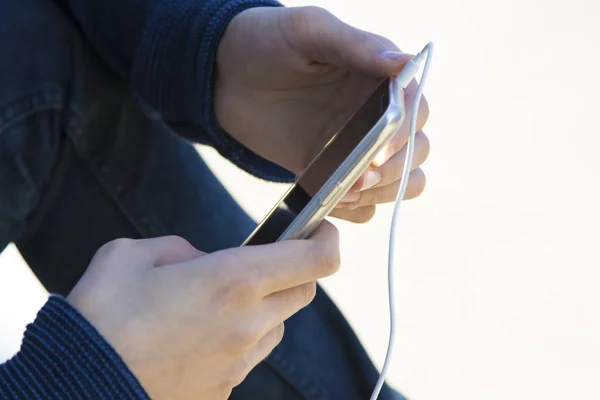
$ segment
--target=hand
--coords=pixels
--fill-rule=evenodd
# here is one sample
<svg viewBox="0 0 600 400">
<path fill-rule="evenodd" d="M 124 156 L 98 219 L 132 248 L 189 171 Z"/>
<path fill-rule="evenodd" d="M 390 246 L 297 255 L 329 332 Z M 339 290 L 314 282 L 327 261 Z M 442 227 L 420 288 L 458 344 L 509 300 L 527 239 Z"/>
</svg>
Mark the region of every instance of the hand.
<svg viewBox="0 0 600 400">
<path fill-rule="evenodd" d="M 311 302 L 316 292 L 316 280 L 334 273 L 339 265 L 337 230 L 330 224 L 324 222 L 309 240 L 287 241 L 269 245 L 238 248 L 205 255 L 177 236 L 143 240 L 120 239 L 107 244 L 97 252 L 84 276 L 69 295 L 68 300 L 97 328 L 120 355 L 153 399 L 187 399 L 220 400 L 228 398 L 232 388 L 241 383 L 251 369 L 265 358 L 283 337 L 285 320 Z"/>
<path fill-rule="evenodd" d="M 215 109 L 218 120 L 225 130 L 241 143 L 258 154 L 296 173 L 303 170 L 353 112 L 357 110 L 383 78 L 398 74 L 411 56 L 399 52 L 397 47 L 385 38 L 353 28 L 322 9 L 314 7 L 295 8 L 255 8 L 244 11 L 232 20 L 221 41 L 217 58 L 218 71 L 215 92 Z M 356 222 L 364 222 L 373 216 L 376 204 L 395 200 L 404 161 L 404 151 L 409 125 L 407 120 L 376 163 L 361 177 L 345 200 L 352 202 L 339 205 L 332 215 Z M 425 187 L 425 175 L 418 167 L 426 160 L 429 150 L 429 142 L 422 131 L 428 116 L 427 102 L 423 100 L 419 109 L 418 132 L 414 160 L 406 197 L 411 198 L 419 195 Z M 407 115 L 410 115 L 416 84 L 407 89 Z"/>
</svg>

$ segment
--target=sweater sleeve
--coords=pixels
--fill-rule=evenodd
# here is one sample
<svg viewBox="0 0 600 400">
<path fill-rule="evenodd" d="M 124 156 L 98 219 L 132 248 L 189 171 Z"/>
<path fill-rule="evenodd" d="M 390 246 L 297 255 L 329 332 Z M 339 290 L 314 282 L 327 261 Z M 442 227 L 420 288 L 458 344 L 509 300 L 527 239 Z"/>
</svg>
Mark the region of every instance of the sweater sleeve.
<svg viewBox="0 0 600 400">
<path fill-rule="evenodd" d="M 119 356 L 92 325 L 62 297 L 52 295 L 39 312 L 34 322 L 27 326 L 20 351 L 12 358 L 0 366 L 0 399 L 64 399 L 83 398 L 106 399 L 150 399 L 141 385 Z"/>
<path fill-rule="evenodd" d="M 253 7 L 276 7 L 282 5 L 274 0 L 104 0 L 100 1 L 78 0 L 60 0 L 79 25 L 87 39 L 100 55 L 116 70 L 131 81 L 132 89 L 144 104 L 167 123 L 175 132 L 195 142 L 213 146 L 225 157 L 241 168 L 252 174 L 271 181 L 292 182 L 294 177 L 292 173 L 252 152 L 222 130 L 216 120 L 213 103 L 216 54 L 220 40 L 229 22 L 240 12 Z"/>
</svg>

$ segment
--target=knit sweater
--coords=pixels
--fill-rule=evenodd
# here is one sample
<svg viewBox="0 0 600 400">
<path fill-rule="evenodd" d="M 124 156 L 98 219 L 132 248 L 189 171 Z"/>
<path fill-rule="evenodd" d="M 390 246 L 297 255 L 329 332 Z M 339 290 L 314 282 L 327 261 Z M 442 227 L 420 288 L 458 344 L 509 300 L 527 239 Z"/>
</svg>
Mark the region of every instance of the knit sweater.
<svg viewBox="0 0 600 400">
<path fill-rule="evenodd" d="M 133 91 L 170 126 L 179 134 L 194 141 L 214 147 L 225 157 L 241 168 L 254 175 L 272 181 L 293 182 L 294 174 L 253 153 L 223 131 L 216 121 L 213 104 L 215 61 L 219 42 L 229 22 L 238 14 L 248 8 L 266 6 L 282 6 L 276 0 L 107 0 L 97 1 L 75 0 L 56 0 L 62 3 L 78 24 L 87 40 L 102 57 L 117 71 L 131 81 Z"/>
<path fill-rule="evenodd" d="M 195 141 L 211 145 L 238 166 L 255 175 L 274 181 L 292 181 L 294 176 L 282 168 L 263 159 L 241 145 L 219 127 L 214 114 L 213 99 L 214 66 L 219 41 L 228 24 L 234 16 L 246 9 L 259 6 L 281 6 L 274 0 L 107 0 L 97 1 L 75 0 L 57 0 L 78 24 L 87 41 L 117 72 L 130 80 L 133 92 L 179 133 Z M 27 327 L 20 351 L 11 359 L 0 366 L 0 399 L 65 399 L 82 398 L 105 399 L 144 399 L 149 398 L 136 378 L 113 348 L 106 342 L 95 328 L 64 299 L 58 296 L 51 296 L 32 323 Z"/>
<path fill-rule="evenodd" d="M 58 296 L 51 296 L 39 312 L 34 322 L 28 325 L 20 350 L 15 356 L 0 367 L 0 399 L 68 399 L 81 398 L 104 399 L 148 399 L 147 394 L 119 356 L 92 325 L 64 299 Z"/>
</svg>

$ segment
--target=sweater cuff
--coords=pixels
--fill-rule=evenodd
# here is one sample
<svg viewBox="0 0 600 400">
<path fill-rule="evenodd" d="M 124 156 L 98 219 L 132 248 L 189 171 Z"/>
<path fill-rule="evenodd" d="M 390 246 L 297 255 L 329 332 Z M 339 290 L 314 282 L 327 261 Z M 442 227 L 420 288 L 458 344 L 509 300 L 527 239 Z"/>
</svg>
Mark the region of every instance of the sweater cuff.
<svg viewBox="0 0 600 400">
<path fill-rule="evenodd" d="M 92 325 L 73 307 L 62 297 L 52 295 L 39 312 L 34 322 L 27 326 L 20 351 L 11 359 L 0 367 L 0 399 L 19 399 L 61 399 L 84 398 L 111 399 L 150 399 L 145 391 L 121 358 Z"/>
<path fill-rule="evenodd" d="M 273 0 L 192 0 L 179 2 L 175 8 L 171 2 L 161 2 L 149 17 L 152 22 L 146 29 L 134 63 L 132 84 L 135 92 L 151 107 L 158 111 L 166 122 L 179 134 L 195 142 L 209 145 L 217 149 L 219 153 L 244 170 L 263 179 L 279 182 L 294 182 L 293 173 L 255 154 L 221 129 L 216 120 L 214 105 L 214 91 L 216 55 L 221 38 L 232 19 L 246 9 L 257 7 L 278 7 L 283 5 Z"/>
<path fill-rule="evenodd" d="M 205 36 L 200 50 L 198 54 L 199 78 L 200 93 L 204 94 L 204 116 L 208 129 L 208 133 L 215 141 L 217 150 L 225 157 L 239 167 L 253 175 L 271 181 L 292 183 L 296 176 L 289 171 L 259 156 L 248 149 L 228 134 L 222 130 L 217 122 L 214 107 L 214 87 L 216 71 L 216 59 L 219 43 L 228 25 L 235 16 L 245 10 L 254 7 L 276 7 L 282 5 L 276 1 L 264 0 L 221 0 L 214 3 L 221 3 L 212 20 L 212 26 L 209 36 Z"/>
</svg>

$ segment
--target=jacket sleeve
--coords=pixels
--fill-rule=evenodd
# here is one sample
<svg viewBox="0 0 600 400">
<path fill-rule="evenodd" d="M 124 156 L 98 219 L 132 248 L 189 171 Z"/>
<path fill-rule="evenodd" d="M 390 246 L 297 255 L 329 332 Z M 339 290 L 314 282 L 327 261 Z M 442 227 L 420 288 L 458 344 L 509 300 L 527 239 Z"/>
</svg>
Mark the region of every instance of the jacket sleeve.
<svg viewBox="0 0 600 400">
<path fill-rule="evenodd" d="M 177 133 L 195 142 L 213 146 L 225 157 L 241 168 L 252 174 L 268 180 L 289 182 L 293 181 L 293 174 L 253 153 L 222 130 L 216 120 L 213 104 L 216 53 L 221 37 L 230 21 L 239 13 L 249 8 L 264 6 L 274 7 L 282 5 L 274 0 L 106 0 L 100 1 L 78 0 L 59 0 L 77 22 L 86 38 L 101 56 L 116 70 L 131 81 L 132 89 L 147 106 L 158 114 Z"/>
<path fill-rule="evenodd" d="M 64 399 L 83 398 L 106 399 L 150 399 L 139 382 L 120 357 L 89 322 L 63 298 L 52 295 L 39 312 L 34 322 L 27 326 L 20 351 L 12 358 L 0 366 L 0 399 Z"/>
</svg>

